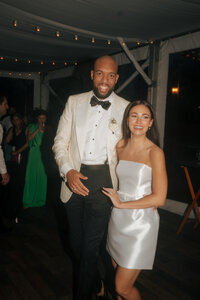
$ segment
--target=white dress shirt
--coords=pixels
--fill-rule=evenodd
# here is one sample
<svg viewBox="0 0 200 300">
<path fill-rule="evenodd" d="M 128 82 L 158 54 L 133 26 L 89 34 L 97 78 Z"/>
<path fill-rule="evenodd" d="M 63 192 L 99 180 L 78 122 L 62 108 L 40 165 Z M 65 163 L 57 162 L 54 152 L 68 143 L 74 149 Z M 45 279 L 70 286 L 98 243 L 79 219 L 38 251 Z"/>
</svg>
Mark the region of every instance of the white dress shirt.
<svg viewBox="0 0 200 300">
<path fill-rule="evenodd" d="M 88 105 L 89 113 L 88 118 L 89 118 L 88 122 L 84 151 L 81 160 L 82 163 L 88 165 L 94 165 L 105 164 L 107 157 L 107 149 L 106 147 L 107 143 L 108 123 L 109 125 L 111 106 L 106 111 L 101 105 L 91 106 L 88 100 Z M 73 168 L 66 162 L 61 169 L 62 175 L 66 175 L 68 171 Z M 113 102 L 113 92 L 109 97 L 100 101 L 108 101 Z"/>
</svg>

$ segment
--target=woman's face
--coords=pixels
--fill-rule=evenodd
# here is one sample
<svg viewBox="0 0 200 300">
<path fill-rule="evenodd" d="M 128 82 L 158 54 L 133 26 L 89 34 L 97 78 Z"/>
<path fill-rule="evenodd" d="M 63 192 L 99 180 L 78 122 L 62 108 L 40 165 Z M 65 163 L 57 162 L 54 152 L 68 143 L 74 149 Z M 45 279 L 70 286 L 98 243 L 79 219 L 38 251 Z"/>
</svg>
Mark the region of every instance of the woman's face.
<svg viewBox="0 0 200 300">
<path fill-rule="evenodd" d="M 46 115 L 39 115 L 37 119 L 38 120 L 38 124 L 44 124 L 46 121 Z"/>
<path fill-rule="evenodd" d="M 22 125 L 22 120 L 17 116 L 13 116 L 13 117 L 12 121 L 15 127 L 18 127 Z"/>
<path fill-rule="evenodd" d="M 132 108 L 129 113 L 128 122 L 128 126 L 132 134 L 137 136 L 146 134 L 147 130 L 148 132 L 149 127 L 151 127 L 153 123 L 153 121 L 151 118 L 151 113 L 149 109 L 145 105 L 141 104 L 142 105 L 137 105 L 133 107 Z"/>
</svg>

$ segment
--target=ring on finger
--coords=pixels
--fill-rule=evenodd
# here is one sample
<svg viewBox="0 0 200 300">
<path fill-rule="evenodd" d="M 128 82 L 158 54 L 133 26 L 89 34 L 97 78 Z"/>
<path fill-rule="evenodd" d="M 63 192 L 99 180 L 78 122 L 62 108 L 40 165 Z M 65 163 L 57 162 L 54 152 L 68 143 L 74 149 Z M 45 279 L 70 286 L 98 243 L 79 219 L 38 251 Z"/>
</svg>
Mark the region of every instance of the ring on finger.
<svg viewBox="0 0 200 300">
<path fill-rule="evenodd" d="M 76 191 L 76 187 L 75 188 L 74 186 L 73 191 Z"/>
</svg>

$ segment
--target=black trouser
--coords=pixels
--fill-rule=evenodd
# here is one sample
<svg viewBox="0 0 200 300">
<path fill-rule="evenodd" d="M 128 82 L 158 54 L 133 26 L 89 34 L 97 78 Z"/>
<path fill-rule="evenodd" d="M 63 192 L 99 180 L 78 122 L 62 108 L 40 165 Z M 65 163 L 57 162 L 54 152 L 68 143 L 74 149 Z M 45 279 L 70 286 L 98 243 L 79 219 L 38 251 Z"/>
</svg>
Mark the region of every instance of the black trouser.
<svg viewBox="0 0 200 300">
<path fill-rule="evenodd" d="M 97 260 L 98 258 L 100 245 L 104 235 L 109 220 L 111 209 L 111 203 L 108 197 L 105 196 L 102 192 L 102 187 L 112 187 L 111 179 L 108 165 L 88 166 L 82 164 L 80 172 L 89 178 L 83 182 L 89 190 L 89 195 L 85 197 L 75 194 L 73 194 L 69 201 L 65 205 L 68 217 L 69 229 L 69 234 L 71 249 L 74 256 L 78 273 L 77 280 L 77 291 L 76 300 L 88 300 L 91 298 L 92 290 L 97 271 Z"/>
</svg>

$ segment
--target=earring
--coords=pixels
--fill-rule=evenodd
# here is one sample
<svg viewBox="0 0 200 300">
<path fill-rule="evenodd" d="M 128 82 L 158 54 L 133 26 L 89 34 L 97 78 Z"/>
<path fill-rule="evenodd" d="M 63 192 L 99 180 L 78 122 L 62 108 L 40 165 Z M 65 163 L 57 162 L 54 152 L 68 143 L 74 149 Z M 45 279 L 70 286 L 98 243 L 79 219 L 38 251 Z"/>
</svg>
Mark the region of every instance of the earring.
<svg viewBox="0 0 200 300">
<path fill-rule="evenodd" d="M 147 129 L 150 130 L 152 128 L 150 127 Z"/>
</svg>

